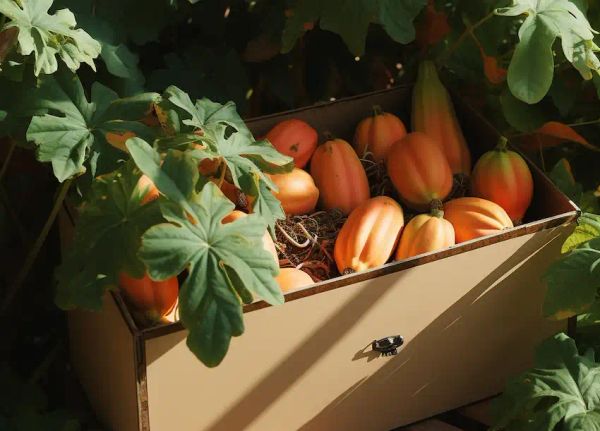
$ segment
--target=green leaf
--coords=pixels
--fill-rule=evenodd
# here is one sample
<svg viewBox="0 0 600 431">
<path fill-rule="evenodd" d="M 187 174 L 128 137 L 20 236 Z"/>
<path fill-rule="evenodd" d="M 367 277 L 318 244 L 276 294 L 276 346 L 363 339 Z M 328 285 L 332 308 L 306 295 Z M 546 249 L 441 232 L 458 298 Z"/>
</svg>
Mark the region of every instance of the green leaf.
<svg viewBox="0 0 600 431">
<path fill-rule="evenodd" d="M 21 54 L 26 56 L 34 53 L 35 57 L 34 73 L 37 77 L 40 73 L 51 74 L 57 71 L 59 65 L 55 56 L 59 55 L 65 64 L 74 72 L 79 68 L 81 63 L 85 63 L 95 70 L 93 59 L 99 56 L 101 49 L 100 44 L 87 33 L 81 29 L 75 29 L 77 24 L 73 13 L 66 9 L 59 10 L 53 15 L 47 14 L 53 0 L 20 0 L 18 3 L 12 0 L 0 0 L 0 13 L 11 19 L 2 29 L 18 27 L 18 50 Z"/>
<path fill-rule="evenodd" d="M 240 133 L 234 133 L 226 138 L 226 127 L 221 125 L 215 131 L 215 140 L 207 143 L 207 149 L 190 151 L 192 155 L 197 155 L 198 159 L 208 158 L 221 160 L 225 162 L 233 184 L 251 198 L 253 211 L 261 215 L 267 223 L 270 229 L 274 229 L 276 219 L 284 219 L 285 215 L 278 200 L 274 198 L 268 189 L 277 191 L 276 186 L 265 173 L 274 174 L 289 172 L 293 167 L 293 159 L 278 152 L 267 140 L 255 141 Z"/>
<path fill-rule="evenodd" d="M 551 87 L 554 71 L 554 54 L 552 49 L 555 39 L 560 37 L 563 52 L 566 57 L 586 80 L 592 79 L 593 73 L 600 71 L 600 61 L 594 53 L 599 49 L 593 42 L 594 32 L 583 12 L 576 4 L 568 0 L 513 0 L 512 6 L 496 9 L 495 14 L 503 16 L 513 16 L 527 15 L 519 30 L 519 40 L 509 67 L 507 80 L 511 91 L 518 99 L 530 104 L 535 104 L 545 96 Z"/>
<path fill-rule="evenodd" d="M 266 174 L 274 174 L 288 172 L 293 168 L 293 159 L 280 153 L 267 141 L 255 141 L 244 123 L 235 110 L 235 104 L 229 102 L 223 105 L 204 99 L 193 102 L 188 95 L 176 87 L 170 87 L 164 93 L 163 100 L 159 105 L 166 113 L 169 128 L 179 133 L 159 139 L 157 143 L 159 148 L 174 148 L 181 149 L 192 148 L 193 142 L 202 143 L 203 149 L 191 149 L 190 154 L 198 160 L 209 159 L 223 161 L 227 169 L 227 178 L 251 199 L 253 210 L 264 218 L 272 232 L 276 220 L 285 218 L 281 205 L 270 191 L 277 188 Z"/>
<path fill-rule="evenodd" d="M 253 294 L 272 304 L 283 303 L 283 297 L 275 280 L 278 269 L 271 256 L 261 246 L 265 228 L 264 222 L 257 215 L 250 215 L 225 225 L 220 221 L 234 209 L 234 205 L 223 195 L 216 185 L 208 182 L 198 194 L 187 185 L 182 186 L 181 179 L 186 176 L 174 169 L 169 159 L 173 157 L 186 157 L 173 150 L 169 151 L 166 162 L 161 167 L 158 153 L 140 139 L 133 138 L 126 142 L 132 156 L 142 171 L 152 179 L 162 193 L 170 199 L 160 202 L 161 211 L 167 222 L 152 227 L 143 236 L 139 255 L 146 265 L 151 278 L 162 279 L 175 275 L 186 269 L 190 272 L 181 288 L 179 305 L 182 324 L 189 330 L 187 345 L 205 365 L 212 367 L 217 366 L 223 359 L 228 349 L 231 337 L 241 335 L 244 330 L 240 298 L 246 298 L 250 303 Z M 196 170 L 195 165 L 180 168 L 189 172 Z"/>
<path fill-rule="evenodd" d="M 545 316 L 556 320 L 560 320 L 586 312 L 594 302 L 600 288 L 600 238 L 595 238 L 569 253 L 552 264 L 545 274 L 544 278 L 548 287 L 543 309 Z"/>
<path fill-rule="evenodd" d="M 564 254 L 573 250 L 595 238 L 600 237 L 600 216 L 589 213 L 584 213 L 579 217 L 577 226 L 572 234 L 567 239 L 563 245 L 561 251 Z"/>
<path fill-rule="evenodd" d="M 141 277 L 146 270 L 137 255 L 141 242 L 141 236 L 148 228 L 162 221 L 157 200 L 141 205 L 146 191 L 139 188 L 138 183 L 141 174 L 132 162 L 127 162 L 114 172 L 97 178 L 93 182 L 90 197 L 82 208 L 76 227 L 73 246 L 68 251 L 57 272 L 58 286 L 56 302 L 62 308 L 67 309 L 77 307 L 92 309 L 101 309 L 103 293 L 116 285 L 119 272 L 125 271 L 134 276 Z"/>
<path fill-rule="evenodd" d="M 168 111 L 173 111 L 178 115 L 172 115 L 168 118 L 174 119 L 174 121 L 183 123 L 186 127 L 179 124 L 172 124 L 175 130 L 189 131 L 202 130 L 206 132 L 215 132 L 219 125 L 227 125 L 244 135 L 250 137 L 252 136 L 246 125 L 237 112 L 235 103 L 229 101 L 223 105 L 212 101 L 206 98 L 201 99 L 193 103 L 188 94 L 184 92 L 175 86 L 169 86 L 163 94 L 163 100 L 159 105 L 164 109 Z"/>
<path fill-rule="evenodd" d="M 366 37 L 370 23 L 380 23 L 391 37 L 398 42 L 406 44 L 412 42 L 415 37 L 414 19 L 425 5 L 427 0 L 333 0 L 329 1 L 309 0 L 300 0 L 296 5 L 291 16 L 287 19 L 282 38 L 282 52 L 289 52 L 294 46 L 298 38 L 302 36 L 307 28 L 307 24 L 319 21 L 320 28 L 339 34 L 353 54 L 359 56 L 364 53 Z"/>
<path fill-rule="evenodd" d="M 138 67 L 138 56 L 131 51 L 127 46 L 124 39 L 118 39 L 118 33 L 114 28 L 114 24 L 104 20 L 95 15 L 84 13 L 77 13 L 78 23 L 96 40 L 101 44 L 101 51 L 100 56 L 104 62 L 109 73 L 124 80 L 129 81 L 129 85 L 137 87 L 141 93 L 145 79 Z"/>
<path fill-rule="evenodd" d="M 27 131 L 27 138 L 38 145 L 37 157 L 39 161 L 52 163 L 55 176 L 61 182 L 71 177 L 82 174 L 86 169 L 83 164 L 88 160 L 91 168 L 92 176 L 113 170 L 116 160 L 123 157 L 123 153 L 110 145 L 106 139 L 106 132 L 121 134 L 128 131 L 147 138 L 152 137 L 152 130 L 139 121 L 159 96 L 154 93 L 147 93 L 120 100 L 115 92 L 98 83 L 93 83 L 90 102 L 87 101 L 82 85 L 76 76 L 68 74 L 56 74 L 51 76 L 45 77 L 35 99 L 35 108 L 47 110 L 47 114 L 34 116 Z"/>
<path fill-rule="evenodd" d="M 504 91 L 500 97 L 500 102 L 503 114 L 510 126 L 521 132 L 530 132 L 539 129 L 546 121 L 545 117 L 538 106 L 534 105 L 529 105 L 516 98 L 510 91 Z"/>
<path fill-rule="evenodd" d="M 427 4 L 427 0 L 379 0 L 379 21 L 390 37 L 397 42 L 404 44 L 408 44 L 414 40 L 416 36 L 415 28 L 413 22 L 423 8 Z"/>
<path fill-rule="evenodd" d="M 522 374 L 508 383 L 503 395 L 496 401 L 494 408 L 497 419 L 491 431 L 554 431 L 558 429 L 562 431 L 600 431 L 600 364 L 596 361 L 592 349 L 584 355 L 579 355 L 575 342 L 564 334 L 559 334 L 539 345 L 537 349 L 534 368 Z M 561 428 L 555 428 L 563 421 Z"/>
</svg>

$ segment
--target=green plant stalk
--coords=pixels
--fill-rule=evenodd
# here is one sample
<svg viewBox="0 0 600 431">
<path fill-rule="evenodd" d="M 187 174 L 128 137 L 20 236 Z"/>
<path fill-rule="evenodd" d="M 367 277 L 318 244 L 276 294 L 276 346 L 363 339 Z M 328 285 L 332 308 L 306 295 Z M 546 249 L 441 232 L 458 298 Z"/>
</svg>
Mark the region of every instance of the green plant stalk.
<svg viewBox="0 0 600 431">
<path fill-rule="evenodd" d="M 71 178 L 63 183 L 62 183 L 52 209 L 41 231 L 29 252 L 27 255 L 24 263 L 12 284 L 9 285 L 6 295 L 0 308 L 0 316 L 4 316 L 9 308 L 16 294 L 23 284 L 27 277 L 38 255 L 41 248 L 45 241 L 50 230 L 54 223 L 72 182 Z"/>
<path fill-rule="evenodd" d="M 16 146 L 16 141 L 15 139 L 11 139 L 10 145 L 4 162 L 0 171 L 0 182 L 1 182 L 8 168 L 10 162 L 14 153 Z"/>
<path fill-rule="evenodd" d="M 467 25 L 465 29 L 461 35 L 457 39 L 445 52 L 445 53 L 437 64 L 444 65 L 447 61 L 466 39 L 470 35 L 478 28 L 494 16 L 494 9 L 474 24 L 472 25 Z"/>
</svg>

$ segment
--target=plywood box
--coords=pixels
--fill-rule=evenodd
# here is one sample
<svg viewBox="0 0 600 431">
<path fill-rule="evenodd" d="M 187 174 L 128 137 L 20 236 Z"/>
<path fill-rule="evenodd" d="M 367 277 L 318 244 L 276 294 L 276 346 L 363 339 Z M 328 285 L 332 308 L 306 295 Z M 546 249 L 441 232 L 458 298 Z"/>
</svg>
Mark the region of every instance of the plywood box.
<svg viewBox="0 0 600 431">
<path fill-rule="evenodd" d="M 464 243 L 449 249 L 390 264 L 370 271 L 340 277 L 287 294 L 285 304 L 274 308 L 260 302 L 245 307 L 246 334 L 233 340 L 224 362 L 216 369 L 207 369 L 186 349 L 186 331 L 179 323 L 148 329 L 138 329 L 118 294 L 107 295 L 102 313 L 75 311 L 69 315 L 72 362 L 100 419 L 110 428 L 119 431 L 148 430 L 156 431 L 317 430 L 389 430 L 493 395 L 501 391 L 507 379 L 531 365 L 533 349 L 540 340 L 566 328 L 568 323 L 546 321 L 540 312 L 546 288 L 540 279 L 548 265 L 558 257 L 561 244 L 572 230 L 579 210 L 533 165 L 535 197 L 524 224 L 499 234 Z M 262 135 L 275 123 L 287 117 L 303 118 L 319 130 L 350 139 L 355 125 L 377 104 L 409 121 L 410 89 L 398 88 L 248 121 L 256 135 Z M 459 103 L 456 108 L 475 159 L 496 144 L 498 134 L 474 111 Z M 381 356 L 371 349 L 372 340 L 399 334 L 406 340 L 397 355 Z"/>
</svg>

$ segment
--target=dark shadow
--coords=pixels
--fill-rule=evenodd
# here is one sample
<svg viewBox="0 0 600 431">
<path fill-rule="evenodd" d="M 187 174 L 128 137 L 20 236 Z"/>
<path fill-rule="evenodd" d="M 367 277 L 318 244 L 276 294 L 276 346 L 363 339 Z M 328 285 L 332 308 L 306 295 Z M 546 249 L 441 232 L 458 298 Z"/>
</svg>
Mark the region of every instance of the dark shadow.
<svg viewBox="0 0 600 431">
<path fill-rule="evenodd" d="M 360 360 L 366 358 L 367 362 L 371 362 L 373 360 L 380 357 L 381 355 L 380 353 L 372 350 L 372 347 L 370 342 L 368 345 L 356 352 L 351 361 L 355 361 Z"/>
</svg>

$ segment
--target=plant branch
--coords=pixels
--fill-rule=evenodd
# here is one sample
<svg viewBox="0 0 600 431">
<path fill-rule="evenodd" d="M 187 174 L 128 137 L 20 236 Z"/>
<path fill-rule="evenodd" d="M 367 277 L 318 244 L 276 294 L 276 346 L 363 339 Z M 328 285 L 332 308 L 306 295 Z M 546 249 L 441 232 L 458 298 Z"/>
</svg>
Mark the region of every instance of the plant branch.
<svg viewBox="0 0 600 431">
<path fill-rule="evenodd" d="M 463 32 L 456 40 L 445 52 L 441 59 L 440 63 L 445 64 L 446 62 L 460 46 L 467 38 L 471 34 L 478 28 L 494 16 L 494 9 L 474 24 L 472 25 L 467 25 Z"/>
<path fill-rule="evenodd" d="M 12 284 L 10 284 L 7 290 L 6 295 L 0 308 L 0 316 L 5 315 L 16 294 L 23 284 L 27 277 L 39 253 L 56 218 L 73 180 L 69 179 L 63 183 L 60 187 L 52 209 L 41 231 L 29 252 L 27 255 L 24 263 Z"/>
</svg>

